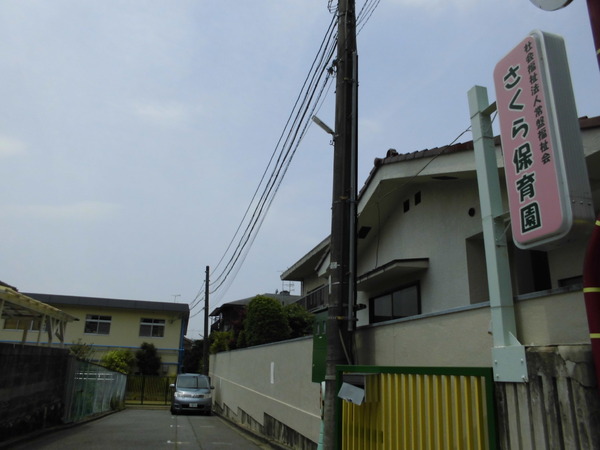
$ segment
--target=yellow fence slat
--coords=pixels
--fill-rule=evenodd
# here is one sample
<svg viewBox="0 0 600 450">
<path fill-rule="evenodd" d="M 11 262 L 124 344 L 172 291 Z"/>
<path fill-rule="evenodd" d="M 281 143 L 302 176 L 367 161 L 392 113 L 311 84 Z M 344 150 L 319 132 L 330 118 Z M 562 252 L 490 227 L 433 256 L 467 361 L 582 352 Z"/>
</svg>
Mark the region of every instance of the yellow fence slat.
<svg viewBox="0 0 600 450">
<path fill-rule="evenodd" d="M 357 405 L 344 401 L 342 409 L 342 450 L 434 450 L 442 449 L 489 450 L 489 427 L 487 414 L 485 377 L 479 376 L 450 375 L 403 373 L 383 373 L 366 377 L 366 395 L 363 405 Z"/>
</svg>

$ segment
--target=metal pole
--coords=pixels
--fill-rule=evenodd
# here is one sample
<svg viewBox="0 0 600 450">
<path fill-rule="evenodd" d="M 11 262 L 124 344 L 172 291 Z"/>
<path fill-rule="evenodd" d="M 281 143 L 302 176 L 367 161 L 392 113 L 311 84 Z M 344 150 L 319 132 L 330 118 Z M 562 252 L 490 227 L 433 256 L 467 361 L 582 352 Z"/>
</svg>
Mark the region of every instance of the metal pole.
<svg viewBox="0 0 600 450">
<path fill-rule="evenodd" d="M 474 86 L 468 93 L 478 185 L 479 192 L 487 271 L 493 341 L 492 356 L 493 360 L 494 378 L 495 382 L 527 382 L 528 378 L 525 347 L 517 340 L 516 322 L 505 228 L 503 217 L 504 213 L 491 122 L 491 115 L 496 109 L 496 104 L 489 105 L 486 87 Z"/>
<path fill-rule="evenodd" d="M 202 373 L 208 376 L 209 372 L 209 324 L 208 326 L 209 318 L 209 280 L 210 270 L 209 266 L 206 266 L 205 281 L 205 296 L 204 319 L 203 356 L 203 368 Z"/>
<path fill-rule="evenodd" d="M 343 326 L 348 319 L 348 310 L 354 306 L 350 304 L 348 279 L 352 271 L 350 259 L 351 224 L 352 220 L 351 216 L 353 196 L 352 192 L 353 180 L 352 159 L 354 134 L 353 119 L 354 90 L 356 80 L 353 79 L 356 48 L 356 26 L 354 0 L 338 0 L 338 34 L 337 51 L 336 108 L 333 177 L 332 210 L 332 223 L 330 249 L 330 288 L 326 334 L 327 340 L 327 356 L 326 361 L 324 423 L 325 433 L 323 450 L 336 450 L 338 446 L 336 411 L 337 397 L 336 374 L 337 366 L 352 363 L 352 347 L 347 326 Z"/>
<path fill-rule="evenodd" d="M 357 140 L 358 128 L 357 124 L 358 114 L 358 56 L 355 50 L 352 56 L 352 102 L 351 113 L 352 117 L 351 130 L 351 145 L 350 159 L 351 157 L 350 193 L 349 228 L 349 271 L 348 275 L 349 297 L 349 305 L 347 313 L 348 321 L 347 328 L 349 332 L 353 331 L 356 324 L 355 313 L 356 299 L 356 276 L 357 254 L 357 183 L 358 161 Z"/>
</svg>

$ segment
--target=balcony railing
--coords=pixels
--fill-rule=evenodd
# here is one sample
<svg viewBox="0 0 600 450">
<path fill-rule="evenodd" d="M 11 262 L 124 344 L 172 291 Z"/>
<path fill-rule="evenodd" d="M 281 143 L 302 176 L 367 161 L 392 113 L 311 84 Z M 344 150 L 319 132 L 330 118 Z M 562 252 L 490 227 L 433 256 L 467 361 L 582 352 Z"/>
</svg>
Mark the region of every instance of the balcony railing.
<svg viewBox="0 0 600 450">
<path fill-rule="evenodd" d="M 327 304 L 328 297 L 328 293 L 327 286 L 322 286 L 303 297 L 299 299 L 296 303 L 300 305 L 308 311 L 313 312 L 324 308 Z"/>
</svg>

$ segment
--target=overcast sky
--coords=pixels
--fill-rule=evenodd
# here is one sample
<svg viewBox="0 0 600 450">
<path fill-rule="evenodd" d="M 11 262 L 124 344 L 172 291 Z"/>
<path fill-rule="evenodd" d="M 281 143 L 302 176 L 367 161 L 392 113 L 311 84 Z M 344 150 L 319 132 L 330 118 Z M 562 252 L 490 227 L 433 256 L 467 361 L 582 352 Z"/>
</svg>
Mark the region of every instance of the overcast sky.
<svg viewBox="0 0 600 450">
<path fill-rule="evenodd" d="M 327 0 L 4 0 L 0 2 L 0 159 L 2 190 L 0 197 L 0 280 L 29 292 L 191 303 L 203 286 L 206 266 L 216 266 L 231 240 L 273 151 L 332 18 Z M 495 64 L 534 28 L 561 35 L 566 42 L 579 115 L 600 116 L 600 78 L 585 0 L 578 0 L 556 12 L 542 12 L 528 0 L 382 0 L 359 33 L 359 187 L 363 184 L 375 159 L 392 147 L 403 153 L 447 145 L 470 126 L 466 93 L 474 84 L 488 86 L 490 101 L 495 99 L 492 76 Z M 287 288 L 278 277 L 330 233 L 332 150 L 329 136 L 313 125 L 301 144 L 246 260 L 228 289 L 215 294 L 210 310 L 220 303 Z M 334 126 L 334 88 L 317 114 L 325 123 Z M 202 332 L 202 315 L 196 306 L 187 336 L 197 338 Z M 472 139 L 468 132 L 459 141 Z"/>
</svg>

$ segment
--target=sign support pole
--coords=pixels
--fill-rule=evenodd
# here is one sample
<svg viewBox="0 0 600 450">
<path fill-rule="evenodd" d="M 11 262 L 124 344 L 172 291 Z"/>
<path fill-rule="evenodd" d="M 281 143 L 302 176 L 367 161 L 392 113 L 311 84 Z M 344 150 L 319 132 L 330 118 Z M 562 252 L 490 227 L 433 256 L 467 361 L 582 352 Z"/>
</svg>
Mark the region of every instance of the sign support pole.
<svg viewBox="0 0 600 450">
<path fill-rule="evenodd" d="M 495 382 L 528 382 L 526 353 L 525 348 L 516 338 L 516 324 L 504 221 L 504 215 L 492 128 L 491 114 L 496 110 L 496 104 L 489 105 L 486 87 L 474 86 L 468 93 L 481 210 L 489 290 L 493 343 L 492 353 L 494 377 Z"/>
</svg>

